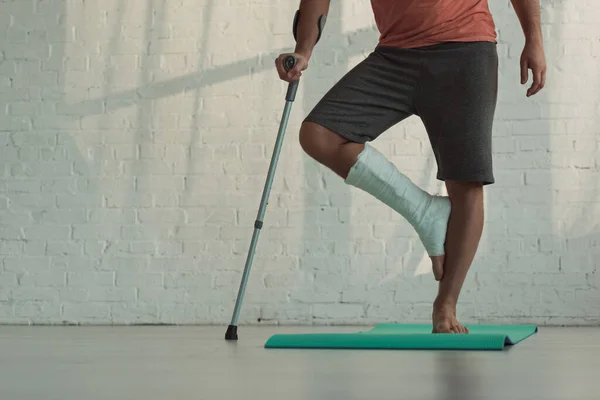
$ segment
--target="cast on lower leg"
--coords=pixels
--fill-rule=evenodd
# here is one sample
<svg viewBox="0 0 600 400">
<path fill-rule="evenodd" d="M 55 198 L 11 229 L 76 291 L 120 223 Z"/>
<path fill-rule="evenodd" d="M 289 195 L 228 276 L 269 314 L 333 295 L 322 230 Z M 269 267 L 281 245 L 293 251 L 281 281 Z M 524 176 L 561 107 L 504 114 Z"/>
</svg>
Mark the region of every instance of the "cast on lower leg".
<svg viewBox="0 0 600 400">
<path fill-rule="evenodd" d="M 414 228 L 418 234 L 429 256 L 439 256 L 444 255 L 444 249 L 448 220 L 450 216 L 451 206 L 448 197 L 433 196 L 416 186 L 409 178 L 404 175 L 382 154 L 366 143 L 363 151 L 359 155 L 357 160 L 350 170 L 345 182 L 372 195 L 402 215 Z"/>
</svg>

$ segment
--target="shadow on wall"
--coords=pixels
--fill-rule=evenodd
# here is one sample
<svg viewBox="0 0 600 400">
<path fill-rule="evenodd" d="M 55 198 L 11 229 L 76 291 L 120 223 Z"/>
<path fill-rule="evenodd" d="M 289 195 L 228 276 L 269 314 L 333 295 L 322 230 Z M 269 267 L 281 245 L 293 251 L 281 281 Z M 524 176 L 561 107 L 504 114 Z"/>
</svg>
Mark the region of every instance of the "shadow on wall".
<svg viewBox="0 0 600 400">
<path fill-rule="evenodd" d="M 154 206 L 179 206 L 185 208 L 185 213 L 179 210 L 165 210 L 165 213 L 157 213 L 154 209 L 152 215 L 159 215 L 162 221 L 171 221 L 178 218 L 178 223 L 173 232 L 169 230 L 143 229 L 136 229 L 131 232 L 143 239 L 151 239 L 157 236 L 165 239 L 173 235 L 179 239 L 183 239 L 183 250 L 184 258 L 176 263 L 180 268 L 185 261 L 194 266 L 199 253 L 220 255 L 219 262 L 219 274 L 209 277 L 200 272 L 175 273 L 167 272 L 165 278 L 166 292 L 154 293 L 154 298 L 163 305 L 166 298 L 178 302 L 188 299 L 198 298 L 194 291 L 200 281 L 209 281 L 219 289 L 217 304 L 209 307 L 210 318 L 220 322 L 231 307 L 218 306 L 219 301 L 225 304 L 234 299 L 240 274 L 247 248 L 247 239 L 250 234 L 249 230 L 232 231 L 220 238 L 234 243 L 234 257 L 225 260 L 222 255 L 232 250 L 223 245 L 223 240 L 217 240 L 200 243 L 193 240 L 198 235 L 193 229 L 201 229 L 205 232 L 214 228 L 211 224 L 235 225 L 247 220 L 249 216 L 241 215 L 239 209 L 236 215 L 234 210 L 246 204 L 247 200 L 223 189 L 225 185 L 234 186 L 236 190 L 249 187 L 245 181 L 249 179 L 262 189 L 266 170 L 263 163 L 255 165 L 261 166 L 260 175 L 253 166 L 252 162 L 234 163 L 225 166 L 229 171 L 225 180 L 217 180 L 211 175 L 215 168 L 221 168 L 217 164 L 218 158 L 248 158 L 242 150 L 249 149 L 251 154 L 257 149 L 252 146 L 252 137 L 248 148 L 242 148 L 245 144 L 233 144 L 220 147 L 221 154 L 212 153 L 211 149 L 218 148 L 217 142 L 211 143 L 212 137 L 197 135 L 203 137 L 201 147 L 191 146 L 182 153 L 182 160 L 190 156 L 190 162 L 183 169 L 180 164 L 175 164 L 174 177 L 168 177 L 169 181 L 157 180 L 155 175 L 167 173 L 168 166 L 161 162 L 155 163 L 151 156 L 148 162 L 136 164 L 140 166 L 135 171 L 136 190 L 140 191 L 141 183 L 155 191 L 159 190 L 181 190 L 183 185 L 183 194 L 180 201 L 166 192 L 158 201 L 154 195 Z M 196 91 L 195 107 L 191 110 L 192 120 L 191 132 L 199 124 L 197 116 L 206 112 L 206 104 L 198 110 L 196 108 L 198 104 L 202 105 L 201 90 L 223 82 L 233 80 L 247 75 L 269 70 L 273 68 L 269 61 L 285 50 L 285 48 L 275 52 L 260 55 L 243 61 L 212 68 L 205 68 L 205 60 L 198 63 L 199 72 L 176 78 L 166 78 L 157 83 L 155 74 L 151 74 L 152 79 L 148 79 L 148 72 L 143 72 L 144 78 L 137 82 L 138 88 L 125 88 L 116 93 L 106 90 L 102 97 L 96 99 L 71 102 L 70 107 L 75 110 L 88 109 L 100 105 L 105 105 L 105 112 L 113 114 L 124 112 L 131 107 L 138 106 L 137 122 L 141 127 L 144 118 L 155 121 L 156 115 L 164 115 L 164 112 L 159 114 L 153 104 L 163 98 L 176 96 L 180 93 L 186 94 Z M 350 208 L 336 208 L 335 201 L 341 201 L 345 196 L 340 193 L 340 189 L 349 193 L 349 189 L 339 180 L 333 179 L 327 190 L 332 196 L 320 205 L 320 196 L 326 195 L 324 191 L 318 192 L 313 191 L 313 185 L 317 191 L 324 190 L 320 185 L 328 180 L 320 175 L 320 167 L 305 158 L 305 170 L 311 173 L 306 176 L 305 183 L 310 190 L 302 190 L 307 195 L 301 207 L 308 206 L 310 211 L 302 208 L 288 212 L 285 218 L 291 229 L 297 229 L 301 222 L 305 228 L 304 236 L 313 239 L 315 233 L 309 229 L 318 229 L 317 235 L 330 236 L 340 231 L 337 226 L 332 226 L 331 232 L 320 230 L 318 211 L 321 205 L 334 206 L 330 211 L 334 214 L 335 224 L 349 222 L 348 218 L 355 218 L 360 212 L 350 217 Z M 350 229 L 342 229 L 343 236 L 337 235 L 329 241 L 331 251 L 344 260 L 333 268 L 318 268 L 323 277 L 318 277 L 314 284 L 321 286 L 332 280 L 344 275 L 343 266 L 350 267 L 351 256 L 356 250 L 355 244 L 350 242 Z M 347 60 L 361 53 L 365 46 L 373 46 L 375 37 L 373 29 L 363 29 L 343 36 L 340 28 L 333 31 L 340 31 L 334 40 L 340 43 L 339 50 L 336 54 L 338 61 Z M 370 255 L 361 260 L 354 260 L 356 281 L 350 280 L 343 284 L 346 291 L 345 296 L 340 289 L 334 296 L 336 303 L 353 296 L 357 299 L 370 289 L 365 286 L 362 290 L 349 293 L 349 289 L 366 274 L 373 272 L 372 268 L 364 268 L 365 264 L 377 266 L 384 272 L 386 257 L 377 255 Z M 136 139 L 131 149 L 131 156 L 145 159 L 144 150 L 151 154 L 159 154 L 161 149 L 145 143 L 147 139 L 157 141 L 160 134 L 176 134 L 163 129 L 163 132 L 154 131 L 145 135 L 138 126 Z M 270 315 L 271 310 L 266 310 L 264 304 L 260 308 L 253 307 L 253 303 L 247 301 L 249 307 L 245 307 L 245 320 L 254 321 L 255 314 L 265 321 L 278 318 Z M 166 269 L 173 267 L 173 254 L 153 254 L 150 261 L 152 271 L 161 272 L 160 266 Z M 230 132 L 224 127 L 229 123 L 227 114 L 221 114 L 225 122 L 223 130 L 216 129 L 221 142 L 225 136 L 239 141 L 239 132 Z M 205 189 L 214 189 L 218 194 L 213 196 L 203 193 L 201 197 L 193 191 L 194 183 L 201 178 Z M 139 192 L 134 192 L 135 196 L 129 203 L 134 208 L 143 208 L 150 197 L 141 196 Z M 263 280 L 251 280 L 267 286 L 286 278 L 279 277 L 274 281 L 268 267 L 264 270 Z M 318 93 L 321 87 L 316 80 L 306 80 L 304 83 L 307 93 Z M 188 224 L 193 223 L 191 215 L 204 215 L 204 220 L 196 218 L 196 223 L 208 223 L 202 226 L 181 226 L 182 217 Z M 414 259 L 402 261 L 404 265 L 410 265 L 422 260 L 424 253 L 410 252 Z M 348 306 L 338 304 L 343 308 L 360 308 L 364 310 L 364 300 L 350 300 Z M 143 71 L 157 67 L 146 61 L 149 58 L 142 54 L 140 63 Z M 313 271 L 303 270 L 300 274 L 308 274 L 308 279 L 315 279 L 317 266 L 313 263 L 309 268 Z M 215 212 L 205 212 L 209 202 L 226 206 Z M 183 307 L 175 315 L 185 314 L 184 318 L 188 321 L 193 318 L 182 304 L 174 307 Z M 312 259 L 304 256 L 313 250 L 304 248 L 301 252 L 303 263 L 308 264 Z M 212 173 L 203 174 L 202 168 L 191 162 L 202 159 L 204 167 Z M 306 307 L 299 304 L 297 314 L 302 318 L 311 313 L 305 313 Z M 292 142 L 296 146 L 295 133 L 290 130 L 286 143 Z M 144 220 L 138 216 L 140 223 L 152 222 L 153 227 L 159 222 L 152 219 Z M 145 289 L 139 292 L 140 300 L 149 301 L 151 296 L 143 296 Z M 352 37 L 353 47 L 344 46 L 347 37 Z M 391 302 L 395 291 L 390 289 L 385 294 Z M 270 156 L 271 147 L 259 149 L 261 153 L 266 153 Z M 160 322 L 175 322 L 178 320 L 165 320 L 161 311 Z M 201 37 L 207 37 L 209 24 L 203 24 L 206 29 Z M 141 110 L 151 110 L 151 115 L 140 114 Z M 179 133 L 186 131 L 179 120 Z M 253 266 L 253 276 L 262 271 Z M 279 197 L 280 206 L 289 200 Z M 143 304 L 139 306 L 154 309 L 154 305 Z M 328 35 L 332 35 L 331 21 L 328 26 Z M 215 236 L 223 235 L 223 231 L 219 232 L 215 227 Z M 212 8 L 207 6 L 204 10 L 206 16 L 211 14 L 207 11 Z M 161 30 L 154 27 L 152 31 L 159 35 Z M 238 176 L 240 170 L 246 171 L 245 176 Z M 305 102 L 306 109 L 311 105 L 308 98 Z M 168 282 L 172 282 L 174 291 L 169 291 L 170 286 Z M 264 248 L 268 244 L 263 240 L 260 246 Z M 386 229 L 382 235 L 387 236 L 390 231 Z M 178 179 L 180 174 L 185 174 L 182 181 Z M 202 42 L 201 50 L 205 48 L 206 41 Z M 250 300 L 253 292 L 249 290 L 248 298 Z M 277 193 L 273 192 L 272 199 L 277 198 Z M 228 281 L 234 285 L 223 286 Z M 148 211 L 147 218 L 154 218 Z M 372 319 L 379 319 L 382 312 Z M 176 241 L 174 249 L 180 248 Z M 405 310 L 404 303 L 398 306 Z M 264 288 L 260 286 L 261 293 L 264 294 Z M 205 258 L 202 261 L 214 262 Z M 147 129 L 155 128 L 155 124 L 151 126 Z M 146 175 L 142 174 L 142 170 L 146 170 Z M 170 312 L 163 315 L 174 315 Z M 160 44 L 160 36 L 156 40 Z M 383 209 L 384 205 L 376 205 Z M 326 177 L 329 171 L 324 171 Z M 211 186 L 206 188 L 206 182 Z M 193 252 L 195 246 L 198 252 Z M 431 172 L 426 169 L 423 173 Z M 341 24 L 338 18 L 337 25 Z M 396 269 L 393 274 L 398 274 Z M 200 54 L 206 54 L 203 50 Z M 271 146 L 270 142 L 265 146 Z M 386 312 L 389 315 L 395 314 Z M 149 63 L 146 67 L 145 62 Z"/>
<path fill-rule="evenodd" d="M 213 1 L 167 9 L 166 0 L 149 0 L 143 3 L 115 0 L 108 2 L 29 1 L 0 3 L 0 20 L 6 28 L 6 44 L 0 54 L 0 103 L 7 114 L 0 120 L 0 143 L 4 162 L 0 214 L 2 222 L 0 250 L 4 269 L 0 291 L 0 319 L 10 322 L 175 322 L 220 321 L 229 314 L 235 295 L 273 143 L 257 137 L 277 125 L 267 116 L 252 128 L 243 127 L 229 104 L 236 103 L 235 80 L 247 78 L 265 98 L 269 90 L 253 81 L 256 75 L 273 69 L 272 60 L 289 47 L 230 62 L 237 55 L 209 50 L 219 4 Z M 561 86 L 550 87 L 537 99 L 525 100 L 522 91 L 515 91 L 522 39 L 513 10 L 496 4 L 494 11 L 500 28 L 501 84 L 495 134 L 497 184 L 490 188 L 486 234 L 476 264 L 487 266 L 484 271 L 475 268 L 464 295 L 492 318 L 524 320 L 531 316 L 552 320 L 552 304 L 567 304 L 572 317 L 589 315 L 575 305 L 592 304 L 598 283 L 595 261 L 600 238 L 593 217 L 598 194 L 594 113 L 598 100 L 572 108 L 548 100 Z M 373 226 L 365 209 L 384 206 L 347 187 L 336 175 L 304 157 L 301 198 L 271 192 L 280 208 L 290 208 L 258 245 L 266 250 L 287 254 L 297 273 L 274 281 L 273 268 L 265 268 L 255 284 L 273 287 L 301 277 L 323 298 L 293 298 L 307 293 L 274 292 L 282 301 L 289 294 L 299 307 L 284 317 L 250 300 L 245 318 L 301 320 L 309 315 L 316 319 L 347 318 L 348 322 L 420 317 L 419 303 L 429 308 L 430 294 L 410 301 L 417 306 L 406 308 L 404 293 L 417 293 L 417 286 L 432 277 L 397 279 L 420 264 L 427 256 L 398 218 L 387 226 Z M 323 70 L 353 63 L 377 42 L 373 27 L 344 33 L 342 23 L 345 7 L 334 4 L 322 46 L 317 47 L 314 60 Z M 374 143 L 403 169 L 408 165 L 417 184 L 431 190 L 434 164 L 431 153 L 403 154 L 403 143 L 426 138 L 418 122 L 399 126 Z M 561 78 L 585 90 L 596 71 L 587 54 L 572 54 L 563 42 L 563 20 L 551 24 L 549 46 L 561 55 L 549 80 Z M 313 74 L 302 82 L 304 114 L 343 73 L 327 72 L 327 82 Z M 293 232 L 304 242 L 299 248 L 268 249 L 266 236 Z M 572 61 L 585 59 L 586 77 L 569 77 L 560 70 Z M 265 102 L 254 110 L 261 115 L 280 114 L 283 92 L 272 104 Z M 285 146 L 298 153 L 297 136 L 291 124 Z M 290 188 L 297 183 L 281 174 L 278 170 L 278 185 Z M 258 194 L 251 202 L 237 191 L 251 188 Z M 501 297 L 510 290 L 514 294 L 510 304 Z M 427 158 L 424 169 L 410 161 L 422 161 Z M 569 289 L 566 295 L 557 293 L 556 287 Z M 210 135 L 203 128 L 212 120 Z M 534 215 L 535 223 L 523 224 Z M 301 113 L 297 102 L 293 114 Z"/>
<path fill-rule="evenodd" d="M 55 322 L 84 318 L 88 308 L 94 310 L 94 318 L 107 319 L 110 312 L 107 304 L 81 307 L 82 301 L 92 302 L 102 295 L 99 290 L 80 287 L 93 279 L 113 282 L 114 276 L 99 270 L 99 263 L 86 255 L 96 250 L 94 243 L 82 241 L 88 221 L 97 217 L 96 213 L 88 213 L 87 208 L 101 207 L 102 196 L 93 194 L 94 180 L 87 161 L 91 154 L 92 148 L 80 148 L 71 135 L 82 131 L 83 123 L 80 117 L 70 114 L 63 101 L 68 83 L 63 72 L 66 67 L 77 71 L 85 68 L 85 57 L 66 56 L 65 48 L 75 42 L 74 31 L 67 29 L 66 1 L 42 2 L 33 1 L 0 2 L 0 19 L 3 26 L 0 99 L 6 114 L 0 118 L 0 136 L 2 140 L 3 179 L 0 184 L 4 206 L 0 212 L 2 227 L 0 250 L 4 270 L 0 292 L 0 318 L 8 323 Z"/>
<path fill-rule="evenodd" d="M 219 253 L 214 241 L 200 239 L 219 234 L 216 224 L 234 224 L 234 213 L 209 212 L 204 197 L 207 189 L 218 189 L 219 183 L 214 173 L 215 159 L 225 148 L 215 149 L 204 145 L 202 94 L 201 88 L 157 94 L 162 82 L 177 73 L 202 70 L 207 62 L 210 22 L 213 16 L 213 0 L 201 5 L 188 3 L 168 8 L 164 0 L 150 0 L 145 3 L 145 10 L 141 14 L 138 5 L 121 1 L 112 8 L 115 22 L 124 14 L 126 22 L 122 30 L 116 29 L 111 43 L 118 43 L 114 38 L 125 40 L 115 45 L 107 54 L 113 67 L 120 54 L 136 63 L 128 75 L 118 70 L 119 84 L 106 79 L 103 102 L 108 108 L 103 118 L 110 125 L 118 114 L 129 124 L 125 130 L 130 133 L 116 149 L 123 152 L 116 158 L 125 162 L 125 175 L 136 183 L 134 191 L 116 194 L 112 205 L 122 211 L 128 210 L 136 219 L 123 227 L 120 242 L 124 250 L 119 259 L 128 265 L 117 269 L 117 287 L 120 275 L 135 290 L 136 300 L 124 304 L 119 320 L 112 312 L 111 322 L 195 323 L 205 321 L 211 310 L 205 300 L 212 287 L 213 276 L 206 266 L 211 260 L 204 260 L 203 268 L 199 268 L 199 256 L 206 252 Z M 223 204 L 225 193 L 215 197 L 207 196 L 217 204 Z M 197 25 L 199 19 L 205 23 Z"/>
<path fill-rule="evenodd" d="M 223 278 L 195 269 L 198 252 L 220 254 L 217 224 L 234 224 L 242 217 L 234 211 L 245 199 L 224 193 L 213 196 L 196 191 L 200 179 L 205 189 L 220 189 L 223 182 L 211 178 L 197 162 L 209 169 L 222 166 L 215 159 L 239 151 L 237 145 L 223 146 L 211 154 L 206 138 L 198 130 L 206 110 L 200 89 L 273 68 L 270 62 L 281 50 L 213 68 L 205 68 L 209 23 L 203 24 L 203 32 L 190 32 L 182 22 L 190 15 L 171 15 L 166 23 L 165 1 L 149 0 L 140 13 L 140 4 L 116 0 L 108 4 L 96 2 L 49 3 L 33 1 L 0 3 L 1 17 L 8 28 L 7 45 L 2 54 L 2 101 L 8 114 L 2 121 L 5 166 L 3 223 L 7 225 L 0 250 L 8 277 L 0 300 L 7 320 L 26 322 L 171 322 L 199 320 L 211 311 L 188 300 L 200 298 Z M 215 240 L 199 244 L 196 228 L 207 232 L 214 229 Z M 189 129 L 181 118 L 181 105 L 191 99 Z M 229 206 L 223 214 L 206 211 L 208 205 L 224 201 Z M 233 270 L 242 266 L 238 234 L 232 234 L 237 239 Z M 198 8 L 205 22 L 211 21 L 212 3 Z M 173 70 L 195 69 L 195 72 L 171 79 Z M 373 34 L 370 29 L 351 33 L 354 40 Z M 174 51 L 165 44 L 172 39 L 184 49 Z M 338 56 L 352 56 L 344 46 Z M 192 33 L 201 39 L 188 40 Z M 163 160 L 178 159 L 172 165 Z"/>
<path fill-rule="evenodd" d="M 9 80 L 3 81 L 4 100 L 7 104 L 5 160 L 15 157 L 6 170 L 10 177 L 3 184 L 7 198 L 3 222 L 23 228 L 6 232 L 3 248 L 5 266 L 14 281 L 4 305 L 7 318 L 41 322 L 190 322 L 211 313 L 220 314 L 192 301 L 225 278 L 193 270 L 201 253 L 222 254 L 222 241 L 197 242 L 197 230 L 218 232 L 215 224 L 233 225 L 244 217 L 234 211 L 243 199 L 234 200 L 221 212 L 207 212 L 207 202 L 227 204 L 228 193 L 211 196 L 195 191 L 201 180 L 204 189 L 221 189 L 223 182 L 209 179 L 219 157 L 232 157 L 241 150 L 236 145 L 212 146 L 207 136 L 199 143 L 203 112 L 202 90 L 226 81 L 272 69 L 270 61 L 284 49 L 213 68 L 206 68 L 213 3 L 202 7 L 202 32 L 190 32 L 176 23 L 184 16 L 172 16 L 166 21 L 165 1 L 149 0 L 143 5 L 116 0 L 107 5 L 96 2 L 50 3 L 33 1 L 1 4 L 11 44 L 3 54 L 2 68 Z M 360 211 L 345 203 L 351 191 L 340 180 L 304 158 L 306 193 L 302 206 L 286 216 L 293 230 L 303 223 L 305 244 L 316 235 L 328 240 L 329 250 L 339 257 L 335 268 L 319 268 L 306 257 L 303 262 L 310 266 L 316 285 L 322 286 L 350 272 L 350 276 L 327 301 L 349 303 L 353 319 L 356 307 L 364 310 L 365 287 L 353 294 L 350 288 L 366 274 L 374 272 L 365 263 L 383 272 L 386 257 L 373 255 L 351 260 L 357 245 L 350 242 L 355 233 L 336 225 L 360 218 Z M 338 46 L 333 61 L 322 51 L 325 62 L 346 63 L 376 42 L 373 28 L 342 34 L 341 18 L 333 18 L 328 25 L 328 35 Z M 231 275 L 237 277 L 245 249 L 236 233 Z M 309 108 L 321 89 L 318 79 L 308 79 L 304 107 Z M 331 206 L 332 230 L 324 230 L 317 223 L 321 206 Z M 192 100 L 190 127 L 186 127 L 178 107 L 187 100 Z M 199 41 L 183 42 L 184 51 L 169 48 L 169 40 L 179 41 L 199 33 Z M 196 71 L 173 79 L 172 72 L 182 66 Z M 317 251 L 304 245 L 299 257 Z M 223 304 L 233 298 L 233 292 L 223 294 Z M 232 184 L 238 188 L 245 183 L 237 178 Z M 200 57 L 193 62 L 191 55 L 198 50 Z M 175 266 L 188 272 L 172 271 Z M 341 15 L 342 7 L 333 10 Z"/>
<path fill-rule="evenodd" d="M 187 300 L 210 288 L 210 280 L 194 279 L 195 285 L 190 285 L 185 273 L 173 273 L 173 257 L 182 257 L 185 241 L 176 239 L 193 237 L 191 232 L 207 219 L 200 210 L 181 211 L 179 194 L 191 185 L 184 178 L 191 168 L 183 162 L 195 147 L 197 120 L 187 132 L 179 126 L 180 103 L 149 93 L 153 81 L 169 74 L 173 65 L 194 68 L 201 63 L 181 54 L 174 55 L 162 45 L 173 36 L 190 36 L 175 24 L 166 24 L 165 1 L 147 1 L 141 14 L 140 4 L 116 0 L 109 4 L 97 2 L 71 2 L 45 1 L 0 2 L 0 18 L 7 29 L 0 64 L 0 101 L 6 113 L 0 122 L 4 180 L 1 184 L 4 206 L 0 210 L 2 222 L 0 253 L 4 270 L 0 295 L 0 318 L 7 322 L 92 323 L 171 322 L 200 320 L 208 313 L 205 305 L 186 304 Z M 186 51 L 196 55 L 196 40 L 190 40 Z M 192 255 L 176 267 L 194 267 Z M 184 233 L 177 227 L 184 221 L 191 224 Z M 200 93 L 194 93 L 194 107 L 199 109 Z M 165 158 L 182 162 L 176 165 L 168 164 Z M 189 248 L 194 249 L 197 243 L 189 242 Z"/>
<path fill-rule="evenodd" d="M 164 160 L 167 152 L 179 150 L 163 142 L 157 132 L 160 128 L 176 130 L 176 118 L 172 115 L 155 113 L 157 105 L 140 93 L 134 106 L 112 97 L 112 93 L 146 86 L 164 70 L 161 39 L 169 36 L 165 18 L 165 1 L 150 0 L 142 4 L 116 0 L 108 4 L 99 2 L 70 4 L 67 11 L 70 29 L 74 29 L 78 35 L 73 45 L 66 47 L 66 57 L 73 55 L 83 58 L 88 65 L 80 72 L 65 68 L 66 85 L 63 106 L 82 119 L 83 131 L 71 133 L 79 148 L 93 148 L 93 156 L 86 160 L 88 170 L 85 174 L 94 185 L 87 188 L 85 195 L 101 199 L 101 204 L 82 204 L 94 218 L 87 221 L 79 233 L 74 227 L 74 238 L 94 248 L 84 255 L 100 266 L 84 272 L 86 278 L 79 283 L 82 293 L 97 291 L 97 295 L 81 304 L 82 313 L 66 320 L 77 322 L 107 321 L 115 323 L 158 322 L 163 311 L 159 306 L 168 305 L 168 294 L 164 289 L 166 264 L 161 257 L 174 257 L 182 254 L 181 244 L 174 241 L 174 223 L 180 211 L 176 210 L 177 198 L 167 191 L 183 189 L 182 180 L 172 176 L 173 166 Z M 66 105 L 78 98 L 88 103 L 80 109 Z M 93 306 L 108 307 L 108 315 L 98 315 Z M 89 98 L 105 96 L 103 103 L 89 102 Z M 97 49 L 93 54 L 86 54 L 82 49 Z M 79 93 L 82 87 L 90 87 L 89 93 Z M 97 21 L 100 15 L 99 22 L 82 24 L 82 21 Z M 100 269 L 102 281 L 97 281 Z"/>
<path fill-rule="evenodd" d="M 140 185 L 136 177 L 148 173 L 140 153 L 142 137 L 132 135 L 135 129 L 142 130 L 141 118 L 134 119 L 131 110 L 123 109 L 120 115 L 107 115 L 107 109 L 115 106 L 112 100 L 82 103 L 81 108 L 68 105 L 73 98 L 86 99 L 109 93 L 111 89 L 136 86 L 135 76 L 138 72 L 139 48 L 125 48 L 119 43 L 123 33 L 123 18 L 136 18 L 136 13 L 121 0 L 106 8 L 93 3 L 75 2 L 52 1 L 2 2 L 0 15 L 9 17 L 7 50 L 4 54 L 3 71 L 7 73 L 11 84 L 3 92 L 10 101 L 7 150 L 17 155 L 6 170 L 8 177 L 2 184 L 10 203 L 1 219 L 15 227 L 2 251 L 4 267 L 15 277 L 8 298 L 14 316 L 6 315 L 9 322 L 50 322 L 54 323 L 125 322 L 158 318 L 157 303 L 138 301 L 140 280 L 148 286 L 162 286 L 162 273 L 148 274 L 149 257 L 161 246 L 142 229 L 140 223 L 153 203 L 152 194 L 135 192 Z M 149 3 L 148 20 L 139 22 L 150 30 L 149 21 L 155 8 Z M 108 31 L 111 37 L 104 43 L 102 35 Z M 143 77 L 141 85 L 149 80 Z"/>
</svg>

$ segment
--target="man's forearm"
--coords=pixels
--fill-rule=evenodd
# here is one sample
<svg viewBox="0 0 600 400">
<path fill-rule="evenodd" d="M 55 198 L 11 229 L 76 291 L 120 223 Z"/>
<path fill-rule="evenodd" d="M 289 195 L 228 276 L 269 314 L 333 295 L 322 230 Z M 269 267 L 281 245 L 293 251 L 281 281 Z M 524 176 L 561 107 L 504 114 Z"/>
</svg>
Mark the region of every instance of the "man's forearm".
<svg viewBox="0 0 600 400">
<path fill-rule="evenodd" d="M 327 15 L 330 4 L 330 0 L 301 0 L 299 8 L 300 16 L 297 31 L 297 42 L 295 50 L 295 53 L 303 54 L 309 59 L 316 44 L 319 33 L 318 23 L 321 15 Z"/>
<path fill-rule="evenodd" d="M 535 41 L 542 41 L 540 6 L 539 0 L 511 0 L 525 35 L 526 41 L 530 42 Z"/>
</svg>

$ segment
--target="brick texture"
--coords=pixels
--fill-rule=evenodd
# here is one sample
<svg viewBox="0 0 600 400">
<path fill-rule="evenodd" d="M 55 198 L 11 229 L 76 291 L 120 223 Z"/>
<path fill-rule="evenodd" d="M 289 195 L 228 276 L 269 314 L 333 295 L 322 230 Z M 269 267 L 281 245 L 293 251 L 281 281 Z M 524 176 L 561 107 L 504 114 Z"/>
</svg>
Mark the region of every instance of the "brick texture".
<svg viewBox="0 0 600 400">
<path fill-rule="evenodd" d="M 298 4 L 273 0 L 182 0 L 178 1 L 108 0 L 0 0 L 0 195 L 0 323 L 229 323 L 283 106 L 286 85 L 277 79 L 272 59 L 293 47 L 290 23 Z M 508 2 L 490 2 L 498 28 L 501 75 L 494 147 L 497 184 L 486 188 L 486 226 L 480 249 L 461 297 L 460 317 L 467 322 L 530 322 L 542 324 L 596 324 L 600 322 L 600 209 L 599 162 L 600 4 L 597 0 L 542 1 L 544 34 L 549 67 L 547 88 L 530 100 L 519 82 L 519 59 L 524 41 L 517 17 Z M 330 86 L 374 48 L 378 37 L 367 0 L 333 2 L 327 29 L 302 80 L 292 113 L 251 275 L 240 323 L 325 324 L 427 321 L 436 287 L 422 245 L 405 221 L 372 198 L 345 185 L 338 177 L 303 154 L 296 139 L 301 120 Z M 444 190 L 435 177 L 435 162 L 421 121 L 412 117 L 373 143 L 423 188 L 436 193 Z"/>
</svg>

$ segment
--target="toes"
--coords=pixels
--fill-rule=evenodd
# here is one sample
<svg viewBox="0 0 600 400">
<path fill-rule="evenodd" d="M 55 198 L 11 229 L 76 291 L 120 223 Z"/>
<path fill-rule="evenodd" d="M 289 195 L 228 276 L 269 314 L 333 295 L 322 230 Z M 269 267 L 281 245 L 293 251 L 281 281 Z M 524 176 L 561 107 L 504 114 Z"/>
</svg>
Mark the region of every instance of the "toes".
<svg viewBox="0 0 600 400">
<path fill-rule="evenodd" d="M 448 325 L 443 324 L 439 324 L 434 328 L 432 333 L 442 334 L 446 334 L 459 333 L 455 331 L 455 327 Z"/>
<path fill-rule="evenodd" d="M 460 323 L 456 322 L 451 325 L 450 330 L 451 332 L 459 334 L 465 334 L 469 332 L 467 328 L 461 325 Z"/>
</svg>

